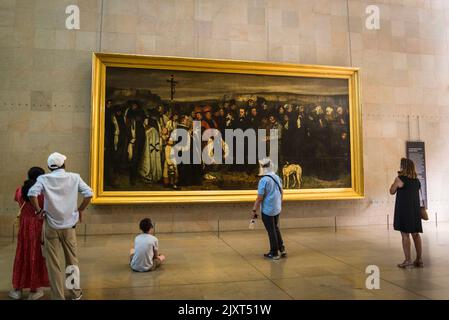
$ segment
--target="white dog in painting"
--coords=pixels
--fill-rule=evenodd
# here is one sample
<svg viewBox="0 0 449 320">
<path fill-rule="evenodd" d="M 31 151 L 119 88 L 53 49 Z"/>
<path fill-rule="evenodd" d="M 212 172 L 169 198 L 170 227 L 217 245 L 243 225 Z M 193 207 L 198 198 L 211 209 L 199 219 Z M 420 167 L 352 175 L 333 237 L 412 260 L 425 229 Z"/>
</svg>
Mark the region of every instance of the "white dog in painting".
<svg viewBox="0 0 449 320">
<path fill-rule="evenodd" d="M 283 168 L 282 170 L 283 176 L 284 188 L 290 188 L 290 176 L 292 176 L 293 184 L 292 188 L 295 188 L 297 185 L 297 189 L 300 189 L 301 185 L 302 173 L 302 169 L 300 165 L 296 164 L 291 164 L 287 163 Z"/>
</svg>

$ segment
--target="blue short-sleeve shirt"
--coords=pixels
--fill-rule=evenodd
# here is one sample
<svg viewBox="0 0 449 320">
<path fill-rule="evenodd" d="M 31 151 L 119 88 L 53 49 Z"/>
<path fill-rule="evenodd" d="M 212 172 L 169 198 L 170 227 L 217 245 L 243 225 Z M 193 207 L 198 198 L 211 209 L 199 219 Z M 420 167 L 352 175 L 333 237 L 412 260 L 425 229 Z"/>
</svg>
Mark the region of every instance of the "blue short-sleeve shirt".
<svg viewBox="0 0 449 320">
<path fill-rule="evenodd" d="M 270 177 L 264 176 L 260 179 L 258 187 L 258 195 L 263 196 L 262 206 L 261 210 L 263 214 L 271 216 L 276 216 L 281 212 L 282 206 L 282 194 L 280 188 L 282 188 L 282 182 L 279 176 L 274 173 L 269 173 Z M 277 186 L 275 182 L 271 177 L 275 179 L 278 184 Z"/>
</svg>

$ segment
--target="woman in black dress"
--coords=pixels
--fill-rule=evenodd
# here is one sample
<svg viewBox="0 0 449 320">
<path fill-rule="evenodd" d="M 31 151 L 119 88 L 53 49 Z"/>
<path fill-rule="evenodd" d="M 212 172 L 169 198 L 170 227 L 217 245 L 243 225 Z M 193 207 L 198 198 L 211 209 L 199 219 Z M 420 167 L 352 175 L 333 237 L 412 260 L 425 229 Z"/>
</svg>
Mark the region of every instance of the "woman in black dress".
<svg viewBox="0 0 449 320">
<path fill-rule="evenodd" d="M 401 162 L 401 168 L 394 182 L 390 188 L 390 194 L 396 194 L 396 198 L 394 220 L 394 229 L 401 232 L 403 249 L 405 256 L 405 261 L 397 266 L 401 268 L 416 267 L 423 267 L 422 254 L 422 246 L 420 234 L 422 232 L 422 227 L 420 209 L 420 198 L 419 196 L 421 185 L 417 177 L 413 161 L 402 157 Z M 411 256 L 411 248 L 410 233 L 412 236 L 416 251 L 416 260 L 412 263 Z"/>
</svg>

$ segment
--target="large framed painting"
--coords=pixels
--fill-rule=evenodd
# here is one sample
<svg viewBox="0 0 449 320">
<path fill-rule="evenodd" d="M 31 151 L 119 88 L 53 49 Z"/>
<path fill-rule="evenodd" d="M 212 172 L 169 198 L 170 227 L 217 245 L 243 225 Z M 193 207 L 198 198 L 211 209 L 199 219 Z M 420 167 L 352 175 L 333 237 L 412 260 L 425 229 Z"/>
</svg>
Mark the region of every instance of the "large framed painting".
<svg viewBox="0 0 449 320">
<path fill-rule="evenodd" d="M 364 196 L 359 69 L 350 68 L 258 62 L 94 53 L 93 58 L 91 164 L 91 181 L 94 192 L 93 202 L 97 204 L 230 202 L 251 201 L 255 198 L 259 175 L 259 160 L 271 158 L 272 168 L 283 180 L 284 200 L 358 199 Z"/>
</svg>

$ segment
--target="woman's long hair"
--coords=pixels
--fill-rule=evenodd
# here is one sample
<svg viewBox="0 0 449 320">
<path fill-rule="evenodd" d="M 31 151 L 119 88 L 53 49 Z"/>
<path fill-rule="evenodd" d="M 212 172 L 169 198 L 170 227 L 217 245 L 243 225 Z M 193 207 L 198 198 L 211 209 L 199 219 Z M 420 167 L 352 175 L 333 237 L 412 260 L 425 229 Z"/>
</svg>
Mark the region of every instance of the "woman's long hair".
<svg viewBox="0 0 449 320">
<path fill-rule="evenodd" d="M 44 169 L 43 169 L 39 167 L 33 167 L 29 169 L 28 174 L 28 180 L 24 181 L 23 185 L 21 189 L 21 195 L 23 200 L 27 202 L 29 202 L 28 192 L 31 187 L 36 183 L 37 178 L 45 173 Z"/>
<path fill-rule="evenodd" d="M 401 176 L 405 176 L 412 179 L 416 179 L 417 178 L 417 174 L 415 168 L 414 162 L 411 160 L 407 158 L 401 158 L 401 162 L 400 164 L 401 168 L 399 172 L 400 177 Z"/>
</svg>

